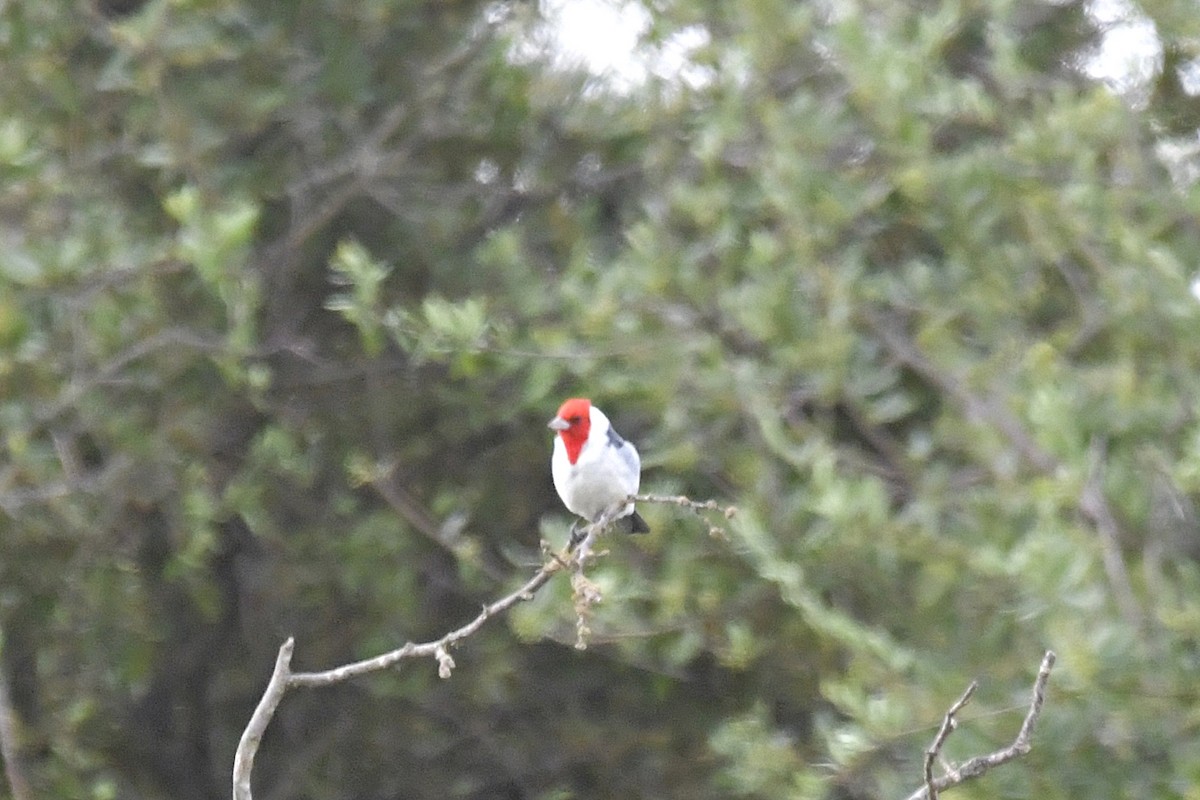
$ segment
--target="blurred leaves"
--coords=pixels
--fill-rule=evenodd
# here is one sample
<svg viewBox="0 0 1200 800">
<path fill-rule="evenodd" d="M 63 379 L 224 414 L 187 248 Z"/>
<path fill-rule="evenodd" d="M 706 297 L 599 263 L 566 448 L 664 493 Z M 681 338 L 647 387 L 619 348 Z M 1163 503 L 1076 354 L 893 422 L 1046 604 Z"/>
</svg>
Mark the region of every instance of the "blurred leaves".
<svg viewBox="0 0 1200 800">
<path fill-rule="evenodd" d="M 800 5 L 673 0 L 648 7 L 652 78 L 622 88 L 554 64 L 534 6 L 477 3 L 115 2 L 5 5 L 0 12 L 0 478 L 0 658 L 23 729 L 22 755 L 44 796 L 213 798 L 226 792 L 230 756 L 281 637 L 296 634 L 298 667 L 316 669 L 445 632 L 524 579 L 570 525 L 550 486 L 548 417 L 564 395 L 590 395 L 643 452 L 643 489 L 737 504 L 725 538 L 668 504 L 645 508 L 650 537 L 613 537 L 588 577 L 606 598 L 589 609 L 589 649 L 576 653 L 571 588 L 559 580 L 457 650 L 452 681 L 414 670 L 288 700 L 255 774 L 260 790 L 298 796 L 463 797 L 881 797 L 912 791 L 933 727 L 973 677 L 983 688 L 947 752 L 962 758 L 1007 742 L 1044 648 L 1060 653 L 1045 720 L 1029 758 L 989 777 L 978 793 L 1047 797 L 1179 797 L 1200 773 L 1195 713 L 1200 574 L 1200 342 L 1192 283 L 1200 249 L 1188 74 L 1196 23 L 1187 3 L 1147 5 L 1165 53 L 1158 75 L 1125 99 L 1085 74 L 1103 32 L 1084 2 Z M 1123 618 L 1114 602 L 1113 559 L 1122 564 L 1144 619 Z M 688 78 L 665 63 L 673 35 L 687 30 L 700 45 L 676 53 Z"/>
<path fill-rule="evenodd" d="M 383 332 L 379 322 L 381 315 L 381 285 L 391 271 L 389 267 L 374 261 L 364 247 L 354 240 L 340 242 L 330 263 L 332 282 L 347 289 L 331 295 L 325 302 L 325 308 L 340 314 L 359 330 L 363 349 L 368 355 L 378 356 L 383 345 Z"/>
</svg>

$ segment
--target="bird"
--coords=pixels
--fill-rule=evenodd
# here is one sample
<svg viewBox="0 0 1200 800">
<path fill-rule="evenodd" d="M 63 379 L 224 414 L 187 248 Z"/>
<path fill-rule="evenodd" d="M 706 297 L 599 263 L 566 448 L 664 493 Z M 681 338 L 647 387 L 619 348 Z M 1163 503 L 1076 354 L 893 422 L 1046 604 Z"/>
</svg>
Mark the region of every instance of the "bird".
<svg viewBox="0 0 1200 800">
<path fill-rule="evenodd" d="M 588 399 L 576 397 L 565 400 L 547 426 L 555 432 L 551 465 L 553 483 L 560 498 L 568 510 L 591 523 L 595 522 L 603 513 L 637 492 L 640 484 L 640 460 L 637 448 L 616 432 L 605 414 Z M 650 528 L 634 507 L 630 501 L 620 512 L 615 525 L 626 533 L 647 533 Z M 572 527 L 569 548 L 574 548 L 583 537 L 579 530 L 577 521 Z"/>
</svg>

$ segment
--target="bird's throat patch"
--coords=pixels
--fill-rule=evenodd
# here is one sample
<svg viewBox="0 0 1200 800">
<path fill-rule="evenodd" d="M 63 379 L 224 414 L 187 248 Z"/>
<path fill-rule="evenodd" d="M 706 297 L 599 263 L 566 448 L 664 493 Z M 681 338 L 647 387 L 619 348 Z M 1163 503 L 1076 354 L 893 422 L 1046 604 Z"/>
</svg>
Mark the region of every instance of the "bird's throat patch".
<svg viewBox="0 0 1200 800">
<path fill-rule="evenodd" d="M 579 431 L 575 429 L 569 429 L 560 433 L 562 439 L 564 444 L 568 460 L 571 465 L 575 465 L 579 457 L 587 438 L 586 431 L 583 436 L 579 436 Z"/>
</svg>

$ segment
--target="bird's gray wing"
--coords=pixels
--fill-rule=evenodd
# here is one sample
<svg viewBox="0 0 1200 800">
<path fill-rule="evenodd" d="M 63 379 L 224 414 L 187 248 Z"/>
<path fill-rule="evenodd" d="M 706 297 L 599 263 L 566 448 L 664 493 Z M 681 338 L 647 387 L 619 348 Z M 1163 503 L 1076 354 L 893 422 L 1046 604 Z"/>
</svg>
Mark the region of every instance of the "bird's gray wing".
<svg viewBox="0 0 1200 800">
<path fill-rule="evenodd" d="M 610 426 L 608 432 L 608 439 L 610 444 L 630 469 L 634 476 L 635 486 L 640 482 L 640 457 L 635 447 L 624 439 Z"/>
</svg>

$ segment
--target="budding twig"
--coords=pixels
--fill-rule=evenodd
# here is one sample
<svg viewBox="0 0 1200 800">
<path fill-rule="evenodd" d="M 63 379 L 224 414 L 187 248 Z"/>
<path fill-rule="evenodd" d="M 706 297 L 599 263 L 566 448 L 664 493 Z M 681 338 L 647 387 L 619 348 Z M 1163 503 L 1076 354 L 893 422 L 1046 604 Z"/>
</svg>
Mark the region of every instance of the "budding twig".
<svg viewBox="0 0 1200 800">
<path fill-rule="evenodd" d="M 674 505 L 684 508 L 701 517 L 705 518 L 705 512 L 718 512 L 727 520 L 731 519 L 737 514 L 737 507 L 730 505 L 722 505 L 713 499 L 702 501 L 695 501 L 683 495 L 670 495 L 640 494 L 630 496 L 629 501 Z M 724 536 L 724 528 L 718 524 L 710 524 L 709 533 L 715 536 Z"/>
<path fill-rule="evenodd" d="M 588 561 L 604 553 L 593 553 L 592 548 L 599 537 L 607 533 L 630 502 L 654 503 L 679 506 L 703 518 L 706 512 L 719 512 L 728 520 L 736 514 L 736 507 L 719 505 L 715 500 L 696 501 L 682 495 L 639 494 L 630 496 L 618 502 L 604 512 L 595 520 L 582 528 L 583 535 L 573 547 L 574 558 L 569 558 L 568 564 L 573 571 L 572 578 L 573 602 L 576 615 L 576 648 L 582 650 L 587 648 L 587 639 L 591 632 L 589 625 L 592 607 L 602 601 L 602 595 L 598 586 L 584 575 L 584 568 Z M 725 537 L 724 527 L 709 522 L 709 532 L 711 536 Z"/>
<path fill-rule="evenodd" d="M 624 502 L 604 514 L 585 528 L 585 534 L 573 554 L 549 552 L 540 569 L 520 587 L 483 608 L 474 619 L 436 640 L 419 644 L 411 642 L 383 654 L 320 672 L 292 672 L 290 665 L 295 643 L 290 636 L 280 647 L 272 675 L 235 751 L 232 781 L 234 800 L 252 800 L 251 781 L 254 759 L 264 734 L 285 692 L 295 688 L 328 686 L 361 675 L 386 669 L 407 658 L 432 657 L 437 662 L 439 678 L 449 679 L 456 665 L 449 651 L 457 644 L 475 633 L 490 619 L 503 613 L 519 602 L 529 600 L 558 572 L 570 570 L 577 617 L 577 647 L 584 649 L 590 632 L 587 624 L 591 607 L 602 600 L 599 587 L 584 575 L 583 568 L 588 560 L 602 555 L 591 550 L 597 537 L 610 528 Z M 706 510 L 723 511 L 728 519 L 734 510 L 720 506 L 715 501 L 697 502 L 684 497 L 664 497 L 647 495 L 632 498 L 644 502 L 666 502 L 689 508 L 697 513 Z"/>
</svg>

